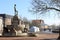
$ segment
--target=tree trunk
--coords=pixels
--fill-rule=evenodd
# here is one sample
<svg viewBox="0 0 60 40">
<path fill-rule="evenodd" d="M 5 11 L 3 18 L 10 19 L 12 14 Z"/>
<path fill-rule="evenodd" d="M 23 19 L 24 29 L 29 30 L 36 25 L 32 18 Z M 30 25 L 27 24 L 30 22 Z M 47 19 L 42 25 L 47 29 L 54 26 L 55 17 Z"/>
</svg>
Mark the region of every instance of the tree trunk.
<svg viewBox="0 0 60 40">
<path fill-rule="evenodd" d="M 60 38 L 60 27 L 59 29 L 59 36 L 57 40 L 59 40 Z"/>
</svg>

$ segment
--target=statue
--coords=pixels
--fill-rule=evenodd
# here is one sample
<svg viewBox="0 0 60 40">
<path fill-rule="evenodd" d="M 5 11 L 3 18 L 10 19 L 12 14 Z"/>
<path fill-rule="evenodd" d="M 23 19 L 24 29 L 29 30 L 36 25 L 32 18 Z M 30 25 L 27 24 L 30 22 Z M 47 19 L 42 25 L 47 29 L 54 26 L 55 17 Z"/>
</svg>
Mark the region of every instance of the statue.
<svg viewBox="0 0 60 40">
<path fill-rule="evenodd" d="M 16 9 L 16 3 L 14 6 L 15 15 L 17 16 L 18 15 L 18 11 Z"/>
<path fill-rule="evenodd" d="M 11 23 L 12 21 L 12 24 L 16 30 L 20 28 L 18 28 L 19 23 L 18 12 L 16 9 L 16 4 L 14 4 L 14 8 L 15 14 L 13 17 Z"/>
<path fill-rule="evenodd" d="M 15 14 L 11 20 L 11 25 L 7 25 L 6 27 L 3 27 L 3 31 L 2 35 L 5 36 L 16 36 L 16 31 L 21 29 L 19 28 L 18 24 L 19 26 L 19 21 L 20 21 L 18 17 L 18 11 L 16 9 L 16 5 L 15 3 L 14 8 Z"/>
</svg>

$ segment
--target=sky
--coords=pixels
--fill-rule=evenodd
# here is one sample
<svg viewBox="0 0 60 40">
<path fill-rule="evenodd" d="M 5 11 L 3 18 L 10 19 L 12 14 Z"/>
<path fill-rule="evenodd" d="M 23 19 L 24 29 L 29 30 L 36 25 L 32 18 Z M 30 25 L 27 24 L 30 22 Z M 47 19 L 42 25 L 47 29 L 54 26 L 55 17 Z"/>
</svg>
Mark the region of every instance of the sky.
<svg viewBox="0 0 60 40">
<path fill-rule="evenodd" d="M 36 14 L 33 14 L 31 12 L 28 11 L 30 7 L 31 8 L 31 2 L 32 0 L 0 0 L 0 14 L 9 14 L 9 15 L 14 15 L 14 4 L 16 4 L 16 8 L 18 10 L 18 16 L 22 18 L 26 17 L 28 20 L 35 20 L 36 19 Z M 50 13 L 50 15 L 48 14 L 47 15 L 49 15 L 49 16 L 43 16 L 43 17 L 41 16 L 41 17 L 38 14 L 37 19 L 41 19 L 44 20 L 45 24 L 52 25 L 53 24 L 57 25 L 60 24 L 60 21 L 59 21 L 60 19 L 58 18 L 58 15 L 57 16 L 53 16 L 56 15 L 57 12 L 53 10 L 53 11 L 50 11 L 46 13 Z M 53 14 L 55 14 L 53 15 Z"/>
</svg>

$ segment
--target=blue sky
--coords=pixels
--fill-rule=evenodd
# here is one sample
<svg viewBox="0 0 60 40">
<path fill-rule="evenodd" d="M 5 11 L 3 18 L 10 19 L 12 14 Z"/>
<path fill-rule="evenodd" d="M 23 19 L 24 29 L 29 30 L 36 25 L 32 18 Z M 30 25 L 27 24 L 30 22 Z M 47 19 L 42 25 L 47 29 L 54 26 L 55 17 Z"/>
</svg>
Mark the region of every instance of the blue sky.
<svg viewBox="0 0 60 40">
<path fill-rule="evenodd" d="M 16 4 L 16 7 L 18 11 L 19 16 L 22 16 L 22 17 L 27 17 L 29 20 L 30 18 L 34 18 L 32 17 L 33 15 L 31 15 L 31 13 L 28 12 L 30 6 L 30 4 L 31 3 L 30 0 L 2 0 L 0 1 L 0 13 L 6 13 L 6 14 L 14 15 L 14 4 Z M 28 18 L 29 17 L 29 18 Z"/>
<path fill-rule="evenodd" d="M 5 13 L 5 14 L 14 15 L 14 4 L 16 4 L 16 8 L 17 8 L 18 12 L 19 15 L 18 16 L 21 16 L 23 18 L 23 17 L 26 17 L 28 20 L 33 20 L 36 19 L 36 15 L 35 14 L 33 15 L 31 12 L 28 11 L 30 7 L 31 8 L 31 0 L 0 0 L 0 15 L 2 13 L 2 14 Z M 56 16 L 54 17 L 54 15 L 51 14 L 56 14 L 57 12 L 56 11 L 50 11 L 46 13 L 51 13 L 50 16 L 41 17 L 39 16 L 37 17 L 37 19 L 43 19 L 45 21 L 46 24 L 50 24 L 51 25 L 51 24 L 57 24 L 57 25 L 60 24 L 60 21 L 59 21 L 60 19 L 59 18 L 57 18 L 58 16 Z M 49 15 L 49 14 L 46 14 Z M 50 17 L 51 16 L 51 17 Z"/>
</svg>

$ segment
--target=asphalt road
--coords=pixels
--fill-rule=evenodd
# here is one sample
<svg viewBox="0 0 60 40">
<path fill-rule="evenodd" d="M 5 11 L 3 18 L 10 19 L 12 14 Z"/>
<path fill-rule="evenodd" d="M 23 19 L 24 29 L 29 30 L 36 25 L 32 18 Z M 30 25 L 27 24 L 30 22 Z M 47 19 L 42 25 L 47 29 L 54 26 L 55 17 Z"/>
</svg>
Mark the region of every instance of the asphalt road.
<svg viewBox="0 0 60 40">
<path fill-rule="evenodd" d="M 40 34 L 36 37 L 0 37 L 0 40 L 54 40 L 58 38 L 59 34 Z"/>
</svg>

